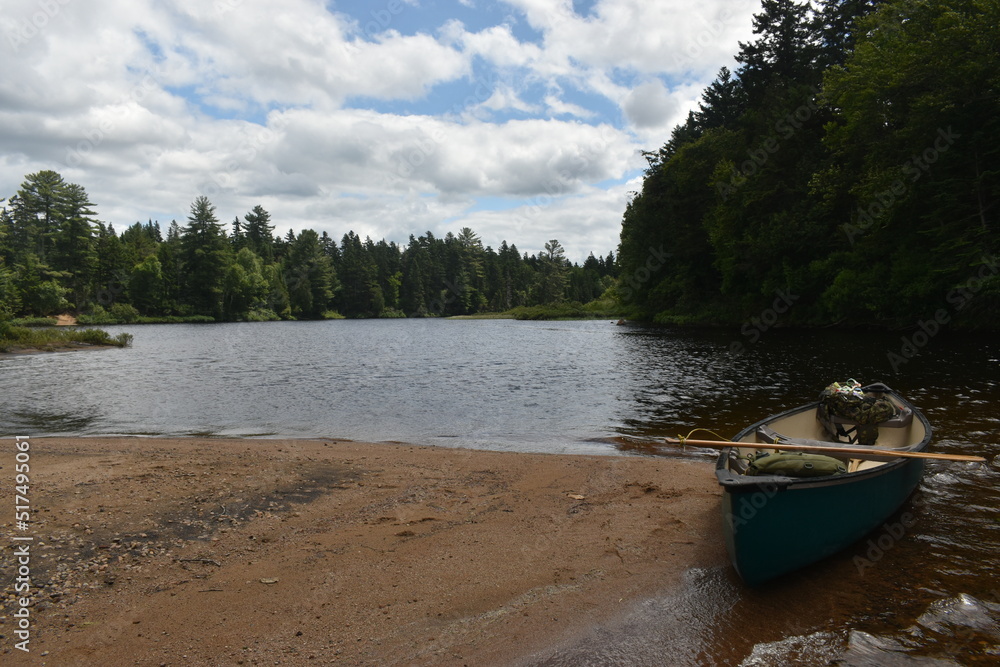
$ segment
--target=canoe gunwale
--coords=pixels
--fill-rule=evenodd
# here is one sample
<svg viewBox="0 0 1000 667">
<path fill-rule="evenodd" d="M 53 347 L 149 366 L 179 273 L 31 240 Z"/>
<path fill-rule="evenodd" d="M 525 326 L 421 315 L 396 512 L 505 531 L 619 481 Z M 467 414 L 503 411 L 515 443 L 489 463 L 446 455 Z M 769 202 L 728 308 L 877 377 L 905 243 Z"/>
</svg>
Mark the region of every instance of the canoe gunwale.
<svg viewBox="0 0 1000 667">
<path fill-rule="evenodd" d="M 720 484 L 727 493 L 753 493 L 763 490 L 773 490 L 804 489 L 847 484 L 892 473 L 907 464 L 908 459 L 896 458 L 874 468 L 823 477 L 797 478 L 779 475 L 768 475 L 750 476 L 731 471 L 728 464 L 736 447 L 726 447 L 721 450 L 716 466 L 716 475 Z M 922 412 L 895 391 L 886 387 L 885 395 L 889 395 L 903 407 L 911 411 L 914 419 L 919 420 L 924 430 L 924 437 L 918 442 L 902 448 L 897 451 L 916 452 L 924 451 L 928 447 L 933 434 L 931 425 Z M 739 441 L 756 431 L 760 427 L 800 413 L 816 409 L 820 404 L 819 400 L 767 417 L 745 428 L 734 437 L 732 441 Z M 766 443 L 745 443 L 749 448 L 756 444 L 761 450 L 766 448 Z"/>
</svg>

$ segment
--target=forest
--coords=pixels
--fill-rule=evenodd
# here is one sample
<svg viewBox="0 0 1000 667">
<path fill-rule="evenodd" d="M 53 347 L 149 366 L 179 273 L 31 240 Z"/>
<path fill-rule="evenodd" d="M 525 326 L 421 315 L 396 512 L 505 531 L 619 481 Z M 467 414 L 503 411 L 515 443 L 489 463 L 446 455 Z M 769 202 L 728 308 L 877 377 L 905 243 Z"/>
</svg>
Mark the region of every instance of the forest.
<svg viewBox="0 0 1000 667">
<path fill-rule="evenodd" d="M 184 224 L 136 223 L 120 232 L 97 218 L 85 188 L 50 170 L 30 174 L 0 208 L 0 319 L 72 312 L 93 323 L 183 319 L 204 321 L 480 315 L 518 310 L 522 316 L 619 316 L 663 323 L 748 324 L 768 315 L 767 326 L 866 326 L 913 328 L 928 320 L 964 328 L 1000 330 L 1000 5 L 996 0 L 819 0 L 818 4 L 765 0 L 753 23 L 755 39 L 740 45 L 735 72 L 723 67 L 693 110 L 658 150 L 644 152 L 648 164 L 640 192 L 633 192 L 623 214 L 618 252 L 571 265 L 557 239 L 530 257 L 504 241 L 498 249 L 486 247 L 470 228 L 439 238 L 428 232 L 403 245 L 345 234 L 340 241 L 308 229 L 276 238 L 270 213 L 259 206 L 223 225 L 207 197 L 197 197 Z"/>
<path fill-rule="evenodd" d="M 658 150 L 645 153 L 648 165 L 641 191 L 634 194 L 625 210 L 618 254 L 621 302 L 631 317 L 670 323 L 747 323 L 764 313 L 781 315 L 770 324 L 914 327 L 929 317 L 967 328 L 1000 329 L 1000 4 L 993 0 L 824 0 L 816 5 L 785 0 L 764 0 L 754 19 L 754 41 L 740 44 L 735 72 L 723 67 L 694 110 Z"/>
<path fill-rule="evenodd" d="M 259 205 L 227 225 L 221 223 L 211 202 L 201 195 L 192 204 L 185 225 L 172 221 L 164 231 L 157 222 L 137 222 L 118 234 L 113 225 L 97 220 L 86 190 L 50 170 L 29 175 L 0 212 L 0 316 L 26 318 L 65 312 L 77 312 L 81 323 L 160 321 L 220 321 L 378 317 L 432 317 L 504 312 L 520 308 L 520 316 L 532 316 L 531 307 L 546 306 L 545 313 L 599 314 L 582 309 L 582 304 L 596 301 L 614 285 L 617 267 L 613 252 L 606 257 L 589 256 L 582 266 L 569 263 L 558 239 L 547 242 L 543 253 L 528 256 L 504 241 L 497 250 L 484 246 L 477 234 L 467 227 L 438 239 L 430 232 L 411 238 L 405 247 L 346 233 L 338 243 L 327 234 L 308 229 L 276 238 L 270 213 Z"/>
</svg>

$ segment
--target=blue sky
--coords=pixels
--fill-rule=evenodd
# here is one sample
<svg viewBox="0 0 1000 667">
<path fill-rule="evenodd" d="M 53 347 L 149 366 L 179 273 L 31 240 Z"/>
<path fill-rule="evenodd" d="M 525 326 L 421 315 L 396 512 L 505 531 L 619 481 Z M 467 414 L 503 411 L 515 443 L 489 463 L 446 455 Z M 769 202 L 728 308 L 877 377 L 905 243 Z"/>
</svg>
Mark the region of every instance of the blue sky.
<svg viewBox="0 0 1000 667">
<path fill-rule="evenodd" d="M 348 232 L 405 243 L 409 235 L 430 231 L 440 236 L 468 225 L 495 248 L 503 239 L 532 254 L 557 237 L 575 262 L 615 249 L 628 193 L 641 187 L 642 151 L 659 148 L 723 65 L 732 67 L 739 41 L 751 40 L 751 16 L 760 6 L 751 0 L 708 0 L 694 5 L 676 0 L 334 0 L 155 0 L 67 2 L 8 0 L 0 20 L 0 48 L 5 66 L 0 73 L 0 196 L 12 196 L 28 173 L 51 168 L 88 190 L 99 218 L 120 228 L 149 219 L 184 224 L 192 201 L 203 193 L 216 205 L 219 219 L 228 222 L 259 204 L 270 211 L 280 233 L 309 227 L 339 237 Z"/>
</svg>

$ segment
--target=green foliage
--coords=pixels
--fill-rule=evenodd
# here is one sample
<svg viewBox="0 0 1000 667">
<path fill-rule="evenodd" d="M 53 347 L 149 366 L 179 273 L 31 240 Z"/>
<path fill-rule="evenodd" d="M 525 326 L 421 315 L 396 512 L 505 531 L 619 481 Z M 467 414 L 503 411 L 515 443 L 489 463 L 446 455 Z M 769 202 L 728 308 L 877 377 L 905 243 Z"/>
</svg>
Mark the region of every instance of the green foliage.
<svg viewBox="0 0 1000 667">
<path fill-rule="evenodd" d="M 298 318 L 318 319 L 328 310 L 334 294 L 339 288 L 339 283 L 330 258 L 324 250 L 318 234 L 313 230 L 304 230 L 294 241 L 288 251 L 285 267 L 284 279 L 288 290 L 289 305 L 292 315 Z"/>
<path fill-rule="evenodd" d="M 132 334 L 122 333 L 113 337 L 105 331 L 95 329 L 73 330 L 53 327 L 41 328 L 31 328 L 13 325 L 8 321 L 0 321 L 0 353 L 18 349 L 58 349 L 77 344 L 123 347 L 129 346 L 133 339 Z"/>
<path fill-rule="evenodd" d="M 134 266 L 128 286 L 129 296 L 135 307 L 146 313 L 159 313 L 163 311 L 165 306 L 166 283 L 161 262 L 156 254 L 149 254 L 140 262 Z"/>
<path fill-rule="evenodd" d="M 245 320 L 249 322 L 254 322 L 277 321 L 281 319 L 274 311 L 268 308 L 257 308 L 249 311 L 246 315 Z"/>
<path fill-rule="evenodd" d="M 10 320 L 10 324 L 13 326 L 26 327 L 48 327 L 57 325 L 57 321 L 55 318 L 37 317 L 29 317 L 27 318 L 19 318 Z"/>
<path fill-rule="evenodd" d="M 263 273 L 262 261 L 250 248 L 244 247 L 236 255 L 233 261 L 228 265 L 224 279 L 223 290 L 224 311 L 227 319 L 237 319 L 245 313 L 271 311 L 265 308 L 266 300 L 269 290 L 268 282 Z"/>
<path fill-rule="evenodd" d="M 813 12 L 791 0 L 765 0 L 754 22 L 755 41 L 742 45 L 735 79 L 725 69 L 703 97 L 699 112 L 688 117 L 659 151 L 645 153 L 650 166 L 641 189 L 625 208 L 619 252 L 621 275 L 617 293 L 628 314 L 664 322 L 741 322 L 761 313 L 782 292 L 796 295 L 794 306 L 782 317 L 785 324 L 839 323 L 909 325 L 928 312 L 951 307 L 954 321 L 973 328 L 993 319 L 994 292 L 983 288 L 961 313 L 948 302 L 950 293 L 1000 253 L 1000 67 L 1000 4 L 985 0 L 895 1 L 826 0 Z"/>
<path fill-rule="evenodd" d="M 195 314 L 211 316 L 222 320 L 223 312 L 224 283 L 232 254 L 227 235 L 215 215 L 215 208 L 206 197 L 200 196 L 192 203 L 187 225 L 181 237 L 181 258 L 185 278 L 182 288 L 182 292 Z"/>
<path fill-rule="evenodd" d="M 276 239 L 270 214 L 260 206 L 234 220 L 231 234 L 219 223 L 213 204 L 203 196 L 193 201 L 185 227 L 172 220 L 163 236 L 158 222 L 134 223 L 118 235 L 113 225 L 92 220 L 91 204 L 83 188 L 65 182 L 55 171 L 30 175 L 8 206 L 0 209 L 0 311 L 15 315 L 41 315 L 72 310 L 83 324 L 309 319 L 352 317 L 441 317 L 505 311 L 516 307 L 593 301 L 614 285 L 619 266 L 614 254 L 588 258 L 582 267 L 566 261 L 564 247 L 553 238 L 537 256 L 523 255 L 505 240 L 495 252 L 469 227 L 439 239 L 429 232 L 404 246 L 346 233 L 339 245 L 327 234 L 308 229 Z"/>
<path fill-rule="evenodd" d="M 66 337 L 68 341 L 86 343 L 92 345 L 101 345 L 121 347 L 126 347 L 132 343 L 133 335 L 126 333 L 121 333 L 113 337 L 105 331 L 97 329 L 85 329 L 83 330 L 66 332 Z"/>
<path fill-rule="evenodd" d="M 116 303 L 110 308 L 109 315 L 115 322 L 127 324 L 135 323 L 139 321 L 140 315 L 136 308 L 130 304 Z"/>
<path fill-rule="evenodd" d="M 570 320 L 619 318 L 622 313 L 619 305 L 612 298 L 584 304 L 577 302 L 564 302 L 556 304 L 518 307 L 503 313 L 504 316 L 519 320 L 553 320 L 566 319 Z"/>
</svg>

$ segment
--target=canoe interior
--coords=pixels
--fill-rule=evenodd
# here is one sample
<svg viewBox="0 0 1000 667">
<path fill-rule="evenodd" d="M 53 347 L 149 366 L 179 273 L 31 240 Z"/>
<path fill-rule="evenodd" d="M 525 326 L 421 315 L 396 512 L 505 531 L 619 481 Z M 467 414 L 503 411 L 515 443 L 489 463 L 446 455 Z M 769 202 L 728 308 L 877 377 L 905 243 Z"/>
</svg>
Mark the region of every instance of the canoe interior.
<svg viewBox="0 0 1000 667">
<path fill-rule="evenodd" d="M 786 437 L 827 442 L 832 446 L 849 446 L 829 435 L 817 418 L 817 406 L 813 405 L 788 412 L 767 421 L 766 426 Z M 874 447 L 880 449 L 919 450 L 926 444 L 927 432 L 924 420 L 918 413 L 903 426 L 880 427 L 878 439 Z M 753 446 L 734 448 L 740 457 L 728 456 L 730 471 L 739 473 L 743 471 L 736 467 L 752 453 L 777 451 L 766 447 L 766 441 L 760 437 L 756 428 L 751 427 L 742 433 L 739 442 L 753 443 Z M 866 471 L 888 465 L 892 461 L 864 460 L 853 458 L 850 454 L 824 453 L 841 461 L 850 472 Z M 899 411 L 914 409 L 895 395 L 887 394 L 887 398 L 895 404 Z"/>
</svg>

